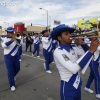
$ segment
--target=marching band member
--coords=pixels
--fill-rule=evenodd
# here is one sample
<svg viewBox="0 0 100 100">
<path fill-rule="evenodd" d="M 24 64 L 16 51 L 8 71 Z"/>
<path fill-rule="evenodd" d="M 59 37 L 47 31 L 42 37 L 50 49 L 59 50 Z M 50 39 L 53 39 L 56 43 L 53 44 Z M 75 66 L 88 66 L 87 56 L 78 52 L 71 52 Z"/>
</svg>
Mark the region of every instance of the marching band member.
<svg viewBox="0 0 100 100">
<path fill-rule="evenodd" d="M 61 100 L 81 100 L 81 88 L 82 82 L 80 77 L 79 70 L 84 70 L 89 64 L 93 57 L 93 54 L 94 52 L 97 48 L 99 44 L 99 41 L 96 39 L 94 39 L 91 43 L 90 49 L 84 54 L 84 55 L 83 54 L 84 52 L 82 48 L 78 48 L 77 46 L 73 48 L 72 49 L 71 43 L 71 39 L 70 41 L 71 35 L 72 32 L 73 34 L 74 30 L 73 28 L 65 27 L 67 26 L 63 24 L 58 26 L 51 32 L 51 36 L 55 41 L 55 39 L 59 41 L 59 47 L 55 49 L 54 54 L 54 59 L 56 64 L 56 68 L 57 67 L 60 74 L 61 79 L 61 83 L 60 92 Z M 79 40 L 77 43 L 81 45 L 82 44 L 82 40 Z M 78 55 L 83 55 L 79 58 L 78 60 Z"/>
<path fill-rule="evenodd" d="M 34 38 L 33 36 L 34 44 L 34 50 L 32 54 L 33 57 L 35 53 L 36 51 L 37 53 L 37 57 L 41 57 L 39 56 L 40 46 L 40 39 L 38 35 L 38 33 L 34 33 Z"/>
<path fill-rule="evenodd" d="M 93 80 L 94 80 L 95 87 L 96 97 L 100 99 L 100 75 L 98 70 L 99 66 L 100 58 L 100 47 L 99 45 L 97 49 L 94 53 L 94 57 L 90 63 L 89 67 L 90 65 L 90 75 L 86 84 L 86 87 L 84 88 L 86 92 L 87 90 L 89 93 L 93 93 L 93 90 L 90 89 L 90 85 L 92 84 Z M 83 45 L 86 46 L 82 48 L 86 51 L 88 50 L 90 45 L 88 44 Z M 89 43 L 90 43 L 92 42 L 88 39 L 85 40 L 85 41 Z M 88 40 L 89 41 L 87 41 L 87 40 Z"/>
<path fill-rule="evenodd" d="M 50 70 L 49 64 L 53 61 L 53 57 L 52 48 L 52 41 L 51 37 L 48 32 L 48 30 L 44 30 L 41 32 L 43 36 L 42 37 L 42 41 L 41 39 L 43 46 L 43 54 L 45 59 L 44 68 L 45 68 L 47 73 L 52 73 Z"/>
<path fill-rule="evenodd" d="M 14 35 L 14 28 L 10 27 L 8 27 L 6 31 L 7 33 L 7 35 L 3 40 L 1 44 L 4 49 L 4 58 L 6 65 L 8 74 L 8 78 L 11 89 L 11 91 L 15 91 L 16 90 L 15 87 L 15 77 L 20 70 L 19 54 L 18 48 L 19 49 L 20 40 L 16 39 Z"/>
</svg>

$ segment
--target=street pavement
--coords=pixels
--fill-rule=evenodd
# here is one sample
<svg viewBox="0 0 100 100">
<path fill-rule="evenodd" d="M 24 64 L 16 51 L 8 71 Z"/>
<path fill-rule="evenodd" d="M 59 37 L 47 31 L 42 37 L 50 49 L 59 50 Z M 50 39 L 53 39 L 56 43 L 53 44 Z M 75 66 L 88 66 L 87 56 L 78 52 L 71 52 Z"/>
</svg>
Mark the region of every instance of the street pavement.
<svg viewBox="0 0 100 100">
<path fill-rule="evenodd" d="M 16 77 L 16 90 L 15 92 L 11 92 L 8 81 L 6 68 L 5 66 L 3 54 L 3 50 L 1 46 L 0 47 L 0 100 L 60 100 L 60 92 L 59 94 L 60 88 L 60 77 L 57 69 L 54 62 L 50 65 L 51 71 L 54 73 L 50 74 L 46 73 L 43 66 L 44 60 L 43 54 L 42 51 L 42 46 L 41 44 L 40 58 L 30 56 L 33 53 L 29 52 L 29 49 L 26 53 L 25 51 L 25 47 L 23 45 L 23 51 L 21 64 L 20 69 L 20 71 Z M 81 75 L 83 81 L 82 90 L 82 100 L 99 100 L 95 97 L 96 93 L 90 94 L 88 92 L 84 91 L 84 88 L 89 75 L 89 67 L 88 69 L 84 75 Z M 94 83 L 92 83 L 91 88 L 92 89 L 94 90 Z"/>
</svg>

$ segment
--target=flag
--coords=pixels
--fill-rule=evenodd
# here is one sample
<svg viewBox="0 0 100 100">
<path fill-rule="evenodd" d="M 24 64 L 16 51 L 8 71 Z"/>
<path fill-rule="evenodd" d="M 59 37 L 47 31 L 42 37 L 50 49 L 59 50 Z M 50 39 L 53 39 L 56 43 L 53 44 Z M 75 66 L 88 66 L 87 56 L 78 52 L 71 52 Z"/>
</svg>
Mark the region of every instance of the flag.
<svg viewBox="0 0 100 100">
<path fill-rule="evenodd" d="M 62 23 L 58 20 L 54 20 L 54 25 L 60 25 Z"/>
</svg>

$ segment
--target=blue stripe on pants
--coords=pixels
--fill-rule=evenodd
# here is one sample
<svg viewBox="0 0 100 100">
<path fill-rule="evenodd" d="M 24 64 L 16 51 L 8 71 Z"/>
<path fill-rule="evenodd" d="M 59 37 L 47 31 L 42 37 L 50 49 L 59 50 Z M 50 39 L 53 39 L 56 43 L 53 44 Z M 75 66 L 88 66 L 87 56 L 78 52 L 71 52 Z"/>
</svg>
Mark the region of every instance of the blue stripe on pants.
<svg viewBox="0 0 100 100">
<path fill-rule="evenodd" d="M 98 69 L 99 68 L 99 64 L 95 65 L 97 64 L 93 64 L 93 66 L 91 61 L 90 68 L 90 75 L 87 82 L 86 87 L 89 88 L 90 88 L 90 86 L 94 79 L 95 88 L 96 94 L 100 94 L 100 77 Z M 93 61 L 93 63 L 94 63 L 94 62 Z"/>
<path fill-rule="evenodd" d="M 60 93 L 61 100 L 81 100 L 81 88 L 76 89 L 69 83 L 61 80 Z"/>
<path fill-rule="evenodd" d="M 15 86 L 15 83 L 14 78 L 17 74 L 19 72 L 20 68 L 19 56 L 16 56 L 12 57 L 14 56 L 5 55 L 4 57 L 7 69 L 8 74 L 8 78 L 10 86 L 11 88 L 11 86 Z"/>
<path fill-rule="evenodd" d="M 50 52 L 49 52 L 45 49 L 43 49 L 43 54 L 45 59 L 46 69 L 46 70 L 50 70 L 49 64 L 53 61 L 53 55 L 52 51 Z"/>
</svg>

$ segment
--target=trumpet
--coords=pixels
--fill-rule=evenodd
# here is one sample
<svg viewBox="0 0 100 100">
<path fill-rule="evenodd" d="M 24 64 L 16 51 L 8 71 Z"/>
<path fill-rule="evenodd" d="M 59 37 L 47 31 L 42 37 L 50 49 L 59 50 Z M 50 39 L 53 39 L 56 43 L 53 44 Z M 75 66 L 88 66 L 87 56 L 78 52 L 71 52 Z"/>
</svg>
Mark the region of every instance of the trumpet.
<svg viewBox="0 0 100 100">
<path fill-rule="evenodd" d="M 79 39 L 84 39 L 86 35 L 88 38 L 99 38 L 100 36 L 100 31 L 91 31 L 89 32 L 84 33 L 86 34 L 74 35 L 70 38 L 70 40 Z"/>
</svg>

